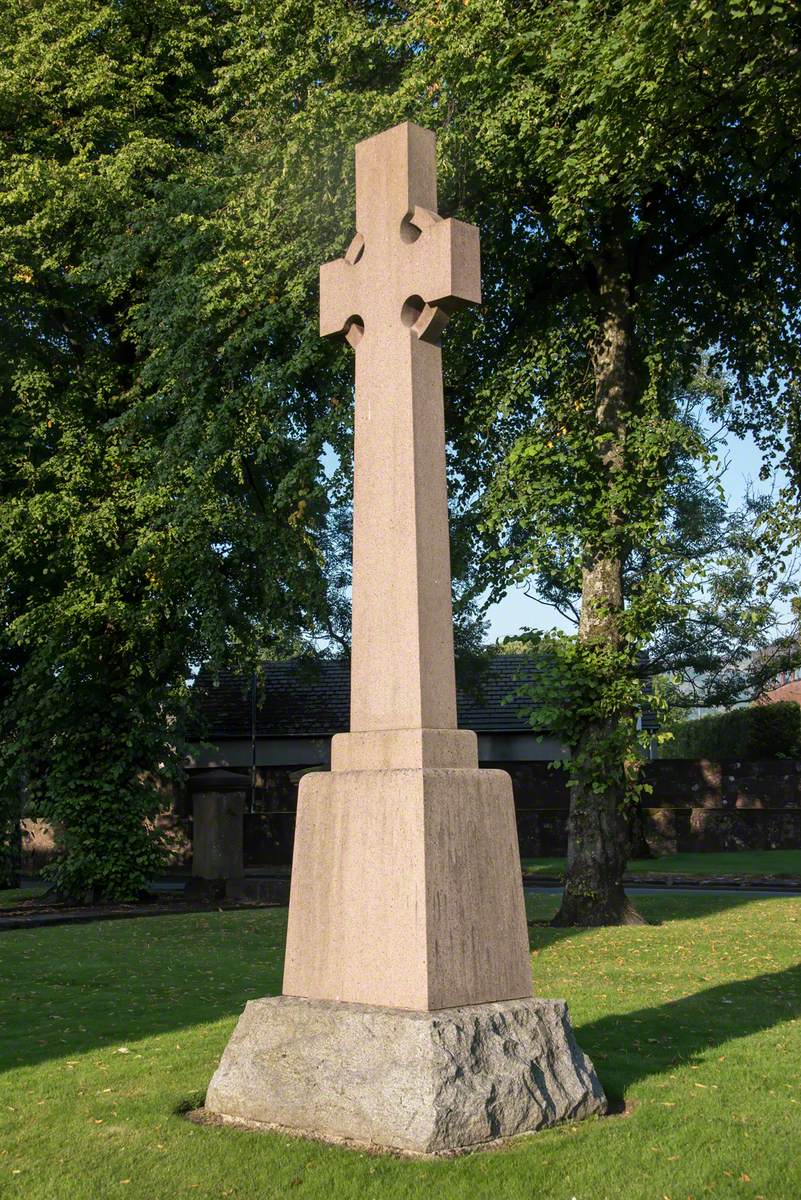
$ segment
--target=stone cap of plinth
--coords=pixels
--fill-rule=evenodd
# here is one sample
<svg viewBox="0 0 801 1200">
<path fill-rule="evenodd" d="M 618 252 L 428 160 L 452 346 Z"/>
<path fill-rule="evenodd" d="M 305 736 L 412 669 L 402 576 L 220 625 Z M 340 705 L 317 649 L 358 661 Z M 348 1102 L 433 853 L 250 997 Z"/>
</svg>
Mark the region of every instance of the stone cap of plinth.
<svg viewBox="0 0 801 1200">
<path fill-rule="evenodd" d="M 417 728 L 361 731 L 337 734 L 332 738 L 331 755 L 331 770 L 338 771 L 426 768 L 478 768 L 477 736 L 472 730 Z"/>
</svg>

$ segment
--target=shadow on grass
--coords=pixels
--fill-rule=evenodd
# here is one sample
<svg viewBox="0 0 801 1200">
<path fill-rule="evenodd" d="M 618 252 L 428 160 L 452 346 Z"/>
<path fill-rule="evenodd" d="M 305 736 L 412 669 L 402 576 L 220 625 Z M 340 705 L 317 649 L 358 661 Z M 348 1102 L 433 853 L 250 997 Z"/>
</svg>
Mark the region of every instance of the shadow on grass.
<svg viewBox="0 0 801 1200">
<path fill-rule="evenodd" d="M 90 1052 L 131 1046 L 138 1041 L 217 1022 L 234 1022 L 249 998 L 280 993 L 285 917 L 274 909 L 262 912 L 122 922 L 4 934 L 0 942 L 0 1071 Z M 684 998 L 621 1015 L 612 1014 L 577 1029 L 579 1043 L 594 1060 L 611 1099 L 620 1098 L 635 1080 L 667 1071 L 727 1041 L 762 1031 L 801 1013 L 801 963 L 783 971 L 716 986 Z M 760 898 L 710 896 L 687 898 L 644 897 L 664 919 L 701 918 Z M 531 929 L 536 946 L 553 945 L 584 930 Z M 214 1053 L 224 1048 L 231 1028 L 225 1025 L 213 1033 Z M 639 928 L 635 936 L 648 939 L 648 928 Z"/>
<path fill-rule="evenodd" d="M 232 1025 L 250 998 L 280 993 L 286 918 L 282 910 L 269 909 L 238 913 L 212 913 L 17 931 L 0 934 L 0 1071 L 83 1054 L 128 1048 L 133 1051 L 137 1042 L 224 1021 Z M 223 1027 L 219 1033 L 220 1053 L 231 1030 Z"/>
<path fill-rule="evenodd" d="M 576 1033 L 580 1045 L 592 1059 L 611 1100 L 620 1100 L 632 1084 L 646 1077 L 667 1073 L 676 1067 L 692 1063 L 707 1053 L 731 1041 L 764 1031 L 801 1015 L 801 963 L 781 971 L 720 985 L 677 1000 L 619 1015 L 613 1014 L 577 1028 Z"/>
</svg>

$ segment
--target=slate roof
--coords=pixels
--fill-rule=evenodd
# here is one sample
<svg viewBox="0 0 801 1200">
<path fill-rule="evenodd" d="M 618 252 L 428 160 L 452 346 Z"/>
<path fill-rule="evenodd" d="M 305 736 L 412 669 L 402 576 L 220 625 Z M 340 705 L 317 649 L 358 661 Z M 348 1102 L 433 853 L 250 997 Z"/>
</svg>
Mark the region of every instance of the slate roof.
<svg viewBox="0 0 801 1200">
<path fill-rule="evenodd" d="M 257 685 L 255 732 L 258 737 L 321 737 L 348 730 L 350 690 L 349 663 L 345 660 L 293 660 L 266 663 L 263 668 L 261 686 Z M 516 733 L 531 732 L 531 727 L 517 712 L 518 702 L 510 698 L 518 686 L 517 680 L 531 674 L 534 668 L 530 658 L 518 656 L 491 656 L 468 683 L 457 691 L 458 726 L 480 732 Z M 202 736 L 208 739 L 222 737 L 242 738 L 250 736 L 252 703 L 250 678 L 237 673 L 224 671 L 215 676 L 203 668 L 196 679 Z"/>
</svg>

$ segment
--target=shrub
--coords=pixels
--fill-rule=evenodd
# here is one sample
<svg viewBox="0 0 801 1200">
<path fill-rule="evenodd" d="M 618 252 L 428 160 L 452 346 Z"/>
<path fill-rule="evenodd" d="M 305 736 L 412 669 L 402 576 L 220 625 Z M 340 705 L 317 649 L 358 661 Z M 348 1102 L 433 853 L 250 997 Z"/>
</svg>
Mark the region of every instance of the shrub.
<svg viewBox="0 0 801 1200">
<path fill-rule="evenodd" d="M 777 703 L 737 708 L 725 713 L 682 723 L 674 731 L 674 738 L 664 746 L 663 756 L 669 758 L 722 760 L 731 759 L 765 759 L 801 756 L 801 707 L 797 702 L 783 701 Z"/>
</svg>

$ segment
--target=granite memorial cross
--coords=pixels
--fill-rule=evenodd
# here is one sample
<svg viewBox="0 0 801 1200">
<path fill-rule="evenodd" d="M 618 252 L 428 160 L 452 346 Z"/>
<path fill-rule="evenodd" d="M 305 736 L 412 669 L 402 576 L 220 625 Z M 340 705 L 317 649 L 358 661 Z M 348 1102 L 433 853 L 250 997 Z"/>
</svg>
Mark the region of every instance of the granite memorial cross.
<svg viewBox="0 0 801 1200">
<path fill-rule="evenodd" d="M 479 239 L 475 227 L 437 216 L 434 135 L 408 122 L 360 143 L 356 149 L 357 233 L 344 258 L 324 265 L 320 274 L 320 334 L 345 337 L 356 352 L 351 729 L 333 739 L 330 772 L 309 773 L 300 784 L 282 997 L 249 1002 L 208 1090 L 206 1109 L 227 1119 L 292 1128 L 304 1133 L 426 1153 L 449 1151 L 604 1110 L 606 1100 L 590 1062 L 576 1046 L 564 1002 L 533 999 L 511 781 L 504 771 L 478 769 L 476 734 L 457 728 L 454 670 L 440 335 L 454 308 L 480 301 Z"/>
</svg>

